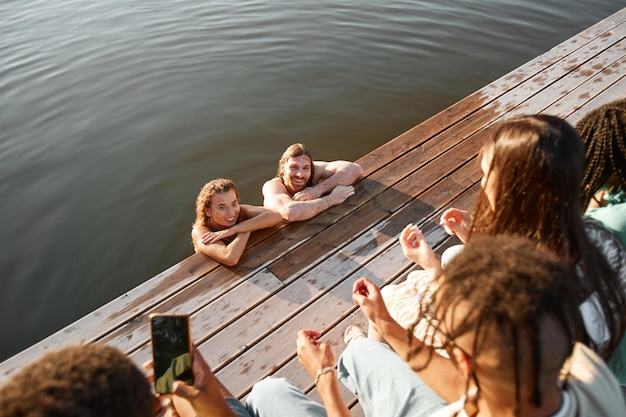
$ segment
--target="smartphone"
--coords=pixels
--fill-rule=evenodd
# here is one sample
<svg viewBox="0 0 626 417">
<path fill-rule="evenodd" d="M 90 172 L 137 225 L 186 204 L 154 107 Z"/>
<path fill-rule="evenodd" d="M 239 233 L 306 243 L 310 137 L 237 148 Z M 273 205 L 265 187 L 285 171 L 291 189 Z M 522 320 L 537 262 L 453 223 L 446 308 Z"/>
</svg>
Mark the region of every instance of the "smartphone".
<svg viewBox="0 0 626 417">
<path fill-rule="evenodd" d="M 180 314 L 150 314 L 150 323 L 155 378 L 154 379 L 155 392 L 163 394 L 172 393 L 172 382 L 179 380 L 189 385 L 193 385 L 192 356 L 192 344 L 189 315 Z"/>
</svg>

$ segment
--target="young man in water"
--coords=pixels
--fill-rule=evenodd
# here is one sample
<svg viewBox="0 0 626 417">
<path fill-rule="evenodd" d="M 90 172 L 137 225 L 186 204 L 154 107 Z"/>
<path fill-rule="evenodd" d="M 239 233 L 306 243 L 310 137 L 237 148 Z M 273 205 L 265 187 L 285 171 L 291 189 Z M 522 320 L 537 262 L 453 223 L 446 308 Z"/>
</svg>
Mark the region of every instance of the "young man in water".
<svg viewBox="0 0 626 417">
<path fill-rule="evenodd" d="M 356 163 L 341 160 L 329 162 L 321 161 L 314 161 L 310 151 L 303 144 L 297 143 L 288 147 L 280 159 L 277 176 L 264 184 L 262 189 L 265 207 L 279 213 L 286 220 L 290 222 L 309 219 L 332 206 L 342 203 L 355 192 L 352 185 L 362 173 L 362 168 Z"/>
</svg>

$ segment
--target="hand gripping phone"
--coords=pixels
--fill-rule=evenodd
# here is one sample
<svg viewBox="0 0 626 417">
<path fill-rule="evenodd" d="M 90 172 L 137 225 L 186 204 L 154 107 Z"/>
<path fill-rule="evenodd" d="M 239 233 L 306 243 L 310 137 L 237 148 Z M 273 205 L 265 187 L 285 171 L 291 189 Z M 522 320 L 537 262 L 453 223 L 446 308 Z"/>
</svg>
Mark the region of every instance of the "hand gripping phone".
<svg viewBox="0 0 626 417">
<path fill-rule="evenodd" d="M 180 314 L 150 314 L 150 322 L 155 379 L 154 381 L 155 391 L 164 395 L 172 392 L 172 382 L 179 380 L 189 385 L 193 385 L 192 356 L 192 344 L 189 315 Z"/>
</svg>

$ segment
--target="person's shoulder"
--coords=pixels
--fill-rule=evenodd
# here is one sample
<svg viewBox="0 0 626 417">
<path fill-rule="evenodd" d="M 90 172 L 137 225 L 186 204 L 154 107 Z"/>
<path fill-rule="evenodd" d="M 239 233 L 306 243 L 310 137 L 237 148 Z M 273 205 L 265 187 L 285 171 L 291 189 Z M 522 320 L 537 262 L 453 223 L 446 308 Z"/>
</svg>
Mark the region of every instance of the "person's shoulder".
<svg viewBox="0 0 626 417">
<path fill-rule="evenodd" d="M 609 228 L 600 220 L 595 218 L 588 215 L 584 215 L 583 218 L 583 227 L 586 233 L 592 241 L 599 241 L 617 239 L 614 235 L 613 231 Z"/>
<path fill-rule="evenodd" d="M 615 232 L 604 224 L 603 222 L 595 218 L 585 215 L 583 218 L 583 225 L 585 232 L 591 241 L 593 243 L 601 249 L 617 249 L 623 251 L 625 250 Z"/>
<path fill-rule="evenodd" d="M 459 400 L 441 408 L 434 412 L 428 417 L 459 417 L 466 416 L 463 410 L 463 408 L 465 397 L 464 397 Z"/>
<path fill-rule="evenodd" d="M 589 348 L 577 342 L 572 353 L 562 370 L 562 377 L 567 382 L 566 386 L 569 391 L 573 393 L 573 399 L 579 406 L 583 403 L 587 404 L 587 410 L 597 412 L 589 415 L 625 415 L 624 403 L 618 381 L 601 358 Z"/>
<path fill-rule="evenodd" d="M 276 194 L 283 193 L 287 193 L 287 190 L 281 179 L 277 177 L 275 177 L 271 179 L 266 181 L 263 185 L 262 189 L 263 193 L 268 192 Z"/>
<path fill-rule="evenodd" d="M 193 225 L 192 228 L 191 235 L 194 240 L 195 240 L 195 238 L 203 236 L 206 233 L 210 231 L 208 227 L 204 225 Z"/>
</svg>

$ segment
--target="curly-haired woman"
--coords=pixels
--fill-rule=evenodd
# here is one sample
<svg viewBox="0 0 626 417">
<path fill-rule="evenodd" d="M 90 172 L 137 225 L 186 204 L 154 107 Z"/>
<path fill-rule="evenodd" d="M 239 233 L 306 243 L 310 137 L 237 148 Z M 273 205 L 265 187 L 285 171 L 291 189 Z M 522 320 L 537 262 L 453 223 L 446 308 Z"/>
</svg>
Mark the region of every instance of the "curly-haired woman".
<svg viewBox="0 0 626 417">
<path fill-rule="evenodd" d="M 281 216 L 277 213 L 259 206 L 240 204 L 238 189 L 232 180 L 219 178 L 211 181 L 203 186 L 196 200 L 196 219 L 193 225 L 191 235 L 195 252 L 202 253 L 223 264 L 229 266 L 236 265 L 242 256 L 252 231 L 274 226 L 282 221 Z"/>
</svg>

